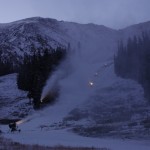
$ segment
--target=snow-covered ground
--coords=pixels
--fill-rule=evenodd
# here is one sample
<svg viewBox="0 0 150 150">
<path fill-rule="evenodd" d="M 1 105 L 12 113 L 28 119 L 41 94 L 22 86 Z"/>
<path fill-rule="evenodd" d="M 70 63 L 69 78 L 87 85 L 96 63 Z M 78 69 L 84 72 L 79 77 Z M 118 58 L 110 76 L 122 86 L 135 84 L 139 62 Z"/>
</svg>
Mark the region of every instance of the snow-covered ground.
<svg viewBox="0 0 150 150">
<path fill-rule="evenodd" d="M 28 115 L 28 114 L 32 112 L 33 109 L 32 109 L 31 105 L 27 104 L 29 103 L 29 100 L 27 98 L 27 92 L 22 91 L 17 88 L 17 82 L 16 80 L 17 74 L 10 74 L 8 75 L 7 75 L 0 77 L 0 119 L 18 119 Z"/>
<path fill-rule="evenodd" d="M 28 129 L 25 130 L 22 126 L 22 130 L 21 133 L 15 133 L 13 134 L 7 133 L 4 135 L 5 137 L 13 139 L 13 140 L 21 143 L 30 144 L 36 144 L 48 146 L 56 146 L 60 145 L 78 147 L 78 146 L 85 147 L 92 147 L 101 148 L 103 147 L 108 148 L 111 150 L 148 150 L 150 149 L 150 145 L 149 141 L 135 140 L 119 139 L 101 138 L 97 138 L 85 137 L 79 136 L 65 130 L 48 130 L 48 131 L 44 129 L 42 130 L 39 128 L 37 131 L 36 129 L 32 130 L 28 128 Z"/>
<path fill-rule="evenodd" d="M 68 91 L 68 95 L 62 95 L 67 97 L 64 100 L 59 98 L 57 103 L 52 106 L 47 107 L 46 109 L 35 112 L 34 114 L 22 120 L 23 123 L 18 125 L 21 130 L 21 132 L 12 133 L 8 132 L 8 126 L 1 126 L 1 130 L 4 132 L 3 136 L 11 139 L 18 142 L 28 144 L 34 144 L 54 146 L 60 145 L 69 146 L 83 146 L 92 147 L 90 146 L 99 147 L 104 147 L 109 148 L 113 150 L 150 150 L 150 144 L 148 140 L 134 140 L 122 138 L 123 139 L 115 138 L 117 139 L 100 137 L 98 138 L 81 136 L 74 133 L 71 130 L 73 126 L 68 126 L 62 127 L 61 123 L 70 111 L 75 108 L 82 108 L 84 103 L 90 104 L 89 100 L 90 96 L 95 95 L 95 89 L 99 90 L 99 88 L 104 92 L 101 93 L 104 98 L 108 98 L 107 94 L 112 98 L 105 100 L 107 101 L 115 101 L 117 96 L 124 98 L 129 94 L 137 96 L 136 99 L 132 99 L 137 102 L 141 104 L 143 93 L 141 88 L 136 82 L 132 81 L 128 81 L 118 78 L 112 73 L 113 65 L 112 63 L 108 62 L 109 65 L 103 64 L 102 63 L 96 75 L 94 71 L 91 75 L 91 81 L 95 84 L 91 87 L 88 83 L 88 80 L 85 79 L 85 81 L 80 83 L 76 81 L 68 82 L 70 80 L 71 76 L 76 77 L 79 79 L 82 77 L 78 76 L 73 74 L 75 73 L 70 74 L 70 76 L 66 78 L 61 79 L 61 84 L 66 82 L 64 92 Z M 121 86 L 118 88 L 124 87 L 124 91 L 119 91 L 120 94 L 112 93 L 111 88 L 114 90 L 113 86 L 118 90 L 116 87 Z M 77 101 L 72 101 L 71 94 L 80 95 L 82 96 L 73 98 Z M 78 83 L 81 84 L 78 88 L 81 90 L 72 92 L 72 88 L 77 88 Z M 128 106 L 129 108 L 131 103 L 126 104 L 124 102 L 123 104 Z M 80 124 L 83 120 L 75 122 Z M 12 89 L 12 94 L 16 92 L 16 91 Z M 79 101 L 75 98 L 80 98 L 80 101 Z M 85 95 L 82 97 L 83 91 Z M 93 99 L 90 100 L 94 100 L 93 103 L 97 101 Z M 109 93 L 106 94 L 107 89 Z M 118 83 L 120 85 L 114 85 Z M 87 97 L 88 101 L 85 101 Z M 87 123 L 85 120 L 85 126 Z M 10 75 L 11 77 L 15 75 Z M 100 85 L 97 83 L 101 83 Z M 60 122 L 60 126 L 58 126 Z M 111 87 L 108 89 L 106 88 Z M 8 78 L 9 81 L 9 76 Z M 18 92 L 19 93 L 22 91 Z"/>
<path fill-rule="evenodd" d="M 5 126 L 1 126 L 1 128 L 4 132 L 3 136 L 22 143 L 46 145 L 58 145 L 60 144 L 66 146 L 83 146 L 106 147 L 115 150 L 146 150 L 150 149 L 150 145 L 149 141 L 143 141 L 139 139 L 150 138 L 149 129 L 144 128 L 142 122 L 149 114 L 149 108 L 144 97 L 144 93 L 142 87 L 137 83 L 135 81 L 122 79 L 116 76 L 114 72 L 113 57 L 116 51 L 118 39 L 124 35 L 123 31 L 118 32 L 103 26 L 92 25 L 94 24 L 83 25 L 72 23 L 59 22 L 56 29 L 60 29 L 64 37 L 62 36 L 57 38 L 57 32 L 52 33 L 50 29 L 46 33 L 54 36 L 56 41 L 58 40 L 61 44 L 65 41 L 68 41 L 64 43 L 70 43 L 70 53 L 66 60 L 62 63 L 58 69 L 47 82 L 42 94 L 42 99 L 50 91 L 59 88 L 59 96 L 55 104 L 52 105 L 43 110 L 37 111 L 28 117 L 23 119 L 21 124 L 18 122 L 21 133 L 7 133 L 9 127 Z M 110 131 L 111 138 L 107 138 L 104 138 L 107 133 L 103 132 L 103 137 L 97 130 L 93 132 L 86 130 L 94 127 L 101 127 L 103 126 L 109 125 L 113 125 L 114 128 Z M 21 91 L 15 90 L 16 86 L 9 89 L 11 91 L 7 94 L 8 98 L 17 93 L 20 94 L 15 97 L 19 97 L 24 94 Z M 71 112 L 77 109 L 80 116 L 83 112 L 87 112 L 84 117 L 79 118 Z M 14 75 L 7 77 L 6 87 L 3 85 L 7 89 L 11 82 L 9 79 L 14 78 Z M 128 140 L 123 138 L 131 138 L 130 137 L 138 140 Z M 46 32 L 45 28 L 41 28 L 41 32 Z M 2 93 L 6 90 L 2 88 L 0 92 Z M 72 132 L 75 128 L 78 132 Z M 115 140 L 111 137 L 117 137 Z"/>
</svg>

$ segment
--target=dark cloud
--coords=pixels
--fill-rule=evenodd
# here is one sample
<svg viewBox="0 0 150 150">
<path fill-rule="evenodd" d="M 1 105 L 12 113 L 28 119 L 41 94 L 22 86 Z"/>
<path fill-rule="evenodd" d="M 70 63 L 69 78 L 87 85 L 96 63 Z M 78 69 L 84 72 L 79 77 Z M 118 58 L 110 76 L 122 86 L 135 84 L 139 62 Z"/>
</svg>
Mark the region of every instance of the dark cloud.
<svg viewBox="0 0 150 150">
<path fill-rule="evenodd" d="M 114 28 L 120 28 L 133 24 L 150 20 L 150 0 L 10 0 L 0 0 L 1 5 L 0 6 L 0 22 L 8 22 L 24 18 L 36 16 L 55 18 L 59 20 L 74 21 L 74 22 L 85 23 L 92 23 L 101 24 Z"/>
</svg>

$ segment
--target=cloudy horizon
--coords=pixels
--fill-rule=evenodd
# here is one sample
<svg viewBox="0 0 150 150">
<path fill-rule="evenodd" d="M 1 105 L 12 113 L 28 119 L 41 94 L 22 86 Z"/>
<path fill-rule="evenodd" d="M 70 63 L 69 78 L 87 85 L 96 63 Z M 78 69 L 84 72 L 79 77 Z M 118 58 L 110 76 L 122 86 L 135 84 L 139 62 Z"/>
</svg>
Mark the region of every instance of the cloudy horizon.
<svg viewBox="0 0 150 150">
<path fill-rule="evenodd" d="M 127 1 L 121 0 L 12 0 L 14 1 L 6 0 L 0 0 L 0 23 L 7 23 L 26 18 L 35 17 L 37 16 L 47 18 L 54 18 L 54 19 L 67 21 L 80 23 L 84 24 L 88 23 L 92 23 L 102 25 L 116 29 L 123 28 L 130 25 L 135 24 L 142 22 L 150 21 L 150 11 L 149 7 L 150 5 L 150 1 L 148 0 L 125 0 Z"/>
</svg>

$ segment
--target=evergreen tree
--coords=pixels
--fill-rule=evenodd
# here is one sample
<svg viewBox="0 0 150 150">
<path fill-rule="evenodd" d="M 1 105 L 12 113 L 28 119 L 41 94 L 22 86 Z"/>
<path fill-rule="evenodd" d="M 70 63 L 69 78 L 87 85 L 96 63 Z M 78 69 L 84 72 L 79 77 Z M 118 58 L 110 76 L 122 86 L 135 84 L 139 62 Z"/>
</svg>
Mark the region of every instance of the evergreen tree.
<svg viewBox="0 0 150 150">
<path fill-rule="evenodd" d="M 133 79 L 137 81 L 143 86 L 145 94 L 146 97 L 150 98 L 150 38 L 148 34 L 149 33 L 143 32 L 141 37 L 138 37 L 138 39 L 135 35 L 133 39 L 129 38 L 126 46 L 124 46 L 122 40 L 120 43 L 119 41 L 118 51 L 114 58 L 114 67 L 116 74 L 124 78 L 129 78 Z"/>
</svg>

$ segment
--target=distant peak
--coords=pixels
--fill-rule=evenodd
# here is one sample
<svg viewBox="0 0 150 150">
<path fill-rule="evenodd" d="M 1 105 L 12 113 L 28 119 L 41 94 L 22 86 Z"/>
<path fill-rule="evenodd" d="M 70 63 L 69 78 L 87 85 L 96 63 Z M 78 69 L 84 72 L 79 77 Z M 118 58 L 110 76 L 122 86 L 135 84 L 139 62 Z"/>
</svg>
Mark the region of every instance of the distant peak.
<svg viewBox="0 0 150 150">
<path fill-rule="evenodd" d="M 27 23 L 43 23 L 52 22 L 50 23 L 54 22 L 58 22 L 56 21 L 58 20 L 49 18 L 35 17 L 29 17 L 31 18 L 27 18 L 15 21 L 8 23 L 4 23 L 7 24 L 14 24 Z"/>
<path fill-rule="evenodd" d="M 119 30 L 122 30 L 132 28 L 137 28 L 138 27 L 140 29 L 145 28 L 145 26 L 150 26 L 150 21 L 145 21 L 147 22 L 143 22 L 131 25 L 122 29 Z"/>
<path fill-rule="evenodd" d="M 30 17 L 32 18 L 28 18 L 21 20 L 24 21 L 58 21 L 55 19 L 49 18 L 35 17 Z"/>
</svg>

